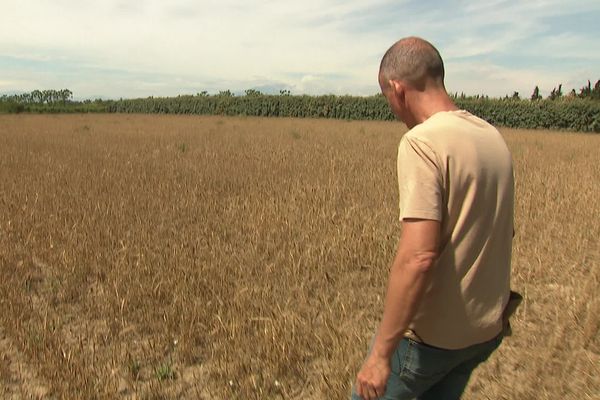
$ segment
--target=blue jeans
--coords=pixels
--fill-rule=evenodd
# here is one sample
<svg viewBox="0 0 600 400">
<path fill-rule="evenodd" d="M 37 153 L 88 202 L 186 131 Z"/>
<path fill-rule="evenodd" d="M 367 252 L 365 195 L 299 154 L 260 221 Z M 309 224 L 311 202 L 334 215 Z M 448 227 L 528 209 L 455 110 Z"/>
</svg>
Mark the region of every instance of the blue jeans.
<svg viewBox="0 0 600 400">
<path fill-rule="evenodd" d="M 458 350 L 446 350 L 419 343 L 411 339 L 405 338 L 401 341 L 391 360 L 391 373 L 387 383 L 385 395 L 379 399 L 392 400 L 407 400 L 411 399 L 428 400 L 451 400 L 460 399 L 472 372 L 479 364 L 487 360 L 490 355 L 500 344 L 502 340 L 502 333 L 499 336 L 489 341 Z M 362 400 L 353 389 L 352 400 Z"/>
</svg>

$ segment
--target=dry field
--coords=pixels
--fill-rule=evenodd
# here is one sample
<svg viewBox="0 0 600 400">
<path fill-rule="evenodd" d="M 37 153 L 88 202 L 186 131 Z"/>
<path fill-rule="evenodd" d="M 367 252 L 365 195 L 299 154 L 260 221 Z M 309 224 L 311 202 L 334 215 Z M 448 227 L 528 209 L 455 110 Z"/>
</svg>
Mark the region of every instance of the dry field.
<svg viewBox="0 0 600 400">
<path fill-rule="evenodd" d="M 380 315 L 388 268 L 399 234 L 395 164 L 396 148 L 404 129 L 400 123 L 242 118 L 112 115 L 0 116 L 0 399 L 53 398 L 57 399 L 345 399 Z M 513 322 L 514 333 L 473 377 L 465 399 L 600 399 L 600 135 L 503 130 L 514 156 L 517 188 L 513 286 L 526 297 Z"/>
</svg>

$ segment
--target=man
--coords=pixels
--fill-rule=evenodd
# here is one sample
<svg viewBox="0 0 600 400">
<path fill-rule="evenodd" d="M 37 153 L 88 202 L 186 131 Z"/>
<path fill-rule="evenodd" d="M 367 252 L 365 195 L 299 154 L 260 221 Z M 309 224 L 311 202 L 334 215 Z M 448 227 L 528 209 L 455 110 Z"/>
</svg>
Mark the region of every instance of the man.
<svg viewBox="0 0 600 400">
<path fill-rule="evenodd" d="M 357 376 L 352 399 L 459 399 L 473 369 L 488 358 L 501 342 L 503 326 L 502 314 L 508 302 L 513 224 L 514 185 L 511 155 L 500 133 L 485 121 L 456 107 L 445 90 L 443 62 L 439 53 L 428 41 L 410 36 L 395 43 L 385 54 L 380 64 L 379 83 L 393 113 L 409 127 L 410 131 L 403 136 L 398 149 L 398 177 L 402 230 L 395 258 L 391 267 L 383 315 L 368 356 Z"/>
</svg>

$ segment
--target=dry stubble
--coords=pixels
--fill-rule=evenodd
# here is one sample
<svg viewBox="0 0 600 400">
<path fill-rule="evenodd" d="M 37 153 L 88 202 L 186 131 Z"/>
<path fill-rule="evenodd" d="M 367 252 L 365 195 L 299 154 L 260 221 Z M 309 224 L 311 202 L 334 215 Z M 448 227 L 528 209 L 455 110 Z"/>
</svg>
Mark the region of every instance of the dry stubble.
<svg viewBox="0 0 600 400">
<path fill-rule="evenodd" d="M 49 397 L 128 398 L 345 398 L 380 314 L 388 266 L 399 232 L 394 163 L 402 126 L 394 123 L 242 118 L 102 115 L 94 116 L 0 116 L 0 256 L 0 324 Z M 596 399 L 600 394 L 599 287 L 600 186 L 600 136 L 504 130 L 516 162 L 517 204 L 513 286 L 526 296 L 513 324 L 515 333 L 475 375 L 466 398 Z M 2 389 L 9 386 L 10 368 L 1 368 Z"/>
</svg>

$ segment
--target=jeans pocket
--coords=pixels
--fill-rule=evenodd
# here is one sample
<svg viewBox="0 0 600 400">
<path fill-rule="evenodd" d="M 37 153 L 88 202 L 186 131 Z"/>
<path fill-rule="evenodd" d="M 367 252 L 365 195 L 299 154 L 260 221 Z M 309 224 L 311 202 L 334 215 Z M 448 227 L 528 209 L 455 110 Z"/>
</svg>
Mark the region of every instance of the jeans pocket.
<svg viewBox="0 0 600 400">
<path fill-rule="evenodd" d="M 405 367 L 408 360 L 409 352 L 409 345 L 407 339 L 403 339 L 399 343 L 395 352 L 391 360 L 390 366 L 392 373 L 396 375 L 400 375 Z"/>
<path fill-rule="evenodd" d="M 409 355 L 405 368 L 414 374 L 423 377 L 432 377 L 443 376 L 451 369 L 454 364 L 455 355 L 452 350 L 446 350 L 437 348 L 408 339 L 409 343 Z"/>
</svg>

